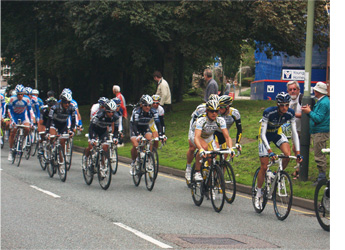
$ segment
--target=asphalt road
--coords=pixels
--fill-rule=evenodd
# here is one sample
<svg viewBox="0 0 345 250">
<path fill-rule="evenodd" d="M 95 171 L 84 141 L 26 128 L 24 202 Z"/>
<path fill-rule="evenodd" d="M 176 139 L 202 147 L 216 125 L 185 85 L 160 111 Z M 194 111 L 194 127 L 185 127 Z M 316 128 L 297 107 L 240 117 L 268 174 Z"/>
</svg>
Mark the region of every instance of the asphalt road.
<svg viewBox="0 0 345 250">
<path fill-rule="evenodd" d="M 321 229 L 312 211 L 304 210 L 298 207 L 294 207 L 288 218 L 282 222 L 276 218 L 271 203 L 266 207 L 262 214 L 255 213 L 250 196 L 238 193 L 233 204 L 226 204 L 220 213 L 214 212 L 210 201 L 206 199 L 200 207 L 194 205 L 190 192 L 183 179 L 163 174 L 159 175 L 153 191 L 149 192 L 146 188 L 143 179 L 139 187 L 135 187 L 129 172 L 129 165 L 120 164 L 117 174 L 113 176 L 112 182 L 108 190 L 102 190 L 96 177 L 90 187 L 85 184 L 81 169 L 81 154 L 77 153 L 73 154 L 73 164 L 68 174 L 66 182 L 62 183 L 57 176 L 50 178 L 46 171 L 42 171 L 36 157 L 27 160 L 23 159 L 19 168 L 7 162 L 8 151 L 7 144 L 1 153 L 1 249 L 159 249 L 164 248 L 185 249 L 227 249 L 240 248 L 249 249 L 253 248 L 312 249 L 330 249 L 330 234 Z"/>
</svg>

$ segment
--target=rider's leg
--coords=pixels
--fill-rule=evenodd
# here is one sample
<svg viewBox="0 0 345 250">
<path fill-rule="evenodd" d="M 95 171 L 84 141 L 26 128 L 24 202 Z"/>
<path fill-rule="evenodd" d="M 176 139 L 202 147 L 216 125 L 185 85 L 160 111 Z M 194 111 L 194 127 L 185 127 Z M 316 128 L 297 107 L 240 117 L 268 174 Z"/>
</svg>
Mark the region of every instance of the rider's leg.
<svg viewBox="0 0 345 250">
<path fill-rule="evenodd" d="M 291 149 L 289 143 L 285 142 L 282 145 L 281 143 L 280 149 L 284 155 L 289 156 L 291 155 Z M 284 170 L 287 166 L 290 160 L 289 158 L 284 158 L 282 161 L 283 168 Z"/>
</svg>

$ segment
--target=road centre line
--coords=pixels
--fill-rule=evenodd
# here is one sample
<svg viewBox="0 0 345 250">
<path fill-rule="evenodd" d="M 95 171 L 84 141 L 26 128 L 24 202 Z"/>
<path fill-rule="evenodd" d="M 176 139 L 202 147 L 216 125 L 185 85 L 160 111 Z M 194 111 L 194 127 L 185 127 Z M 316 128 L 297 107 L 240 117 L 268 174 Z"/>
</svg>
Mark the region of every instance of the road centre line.
<svg viewBox="0 0 345 250">
<path fill-rule="evenodd" d="M 45 190 L 42 189 L 36 186 L 32 185 L 29 186 L 31 187 L 50 196 L 52 196 L 54 198 L 61 198 L 60 196 L 53 193 L 49 191 Z"/>
<path fill-rule="evenodd" d="M 141 232 L 123 224 L 122 223 L 114 222 L 114 224 L 130 232 L 131 232 L 139 237 L 156 245 L 162 248 L 167 249 L 172 248 L 174 248 L 170 246 L 151 237 Z"/>
</svg>

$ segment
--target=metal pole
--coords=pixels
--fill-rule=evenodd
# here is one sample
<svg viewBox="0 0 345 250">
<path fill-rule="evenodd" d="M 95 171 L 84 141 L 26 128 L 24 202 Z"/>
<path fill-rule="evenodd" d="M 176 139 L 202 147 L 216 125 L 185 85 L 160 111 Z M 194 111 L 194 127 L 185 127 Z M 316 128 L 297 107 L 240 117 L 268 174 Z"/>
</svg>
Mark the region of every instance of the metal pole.
<svg viewBox="0 0 345 250">
<path fill-rule="evenodd" d="M 37 32 L 38 34 L 37 30 L 37 26 L 36 28 L 35 33 L 35 89 L 38 89 L 38 67 L 37 52 Z"/>
<path fill-rule="evenodd" d="M 311 105 L 312 101 L 310 93 L 311 87 L 312 60 L 313 40 L 314 18 L 315 0 L 308 0 L 307 11 L 307 30 L 306 41 L 305 64 L 305 70 L 304 91 L 304 95 L 302 101 L 302 106 L 307 104 Z M 304 158 L 304 159 L 300 167 L 299 179 L 303 181 L 308 181 L 309 156 L 310 143 L 309 122 L 309 116 L 302 112 L 301 125 L 302 123 L 301 138 L 300 142 L 301 146 L 301 154 Z"/>
<path fill-rule="evenodd" d="M 241 75 L 242 67 L 242 60 L 240 62 L 240 74 L 239 89 L 239 96 L 241 96 L 241 92 L 242 78 L 242 73 Z M 241 58 L 242 59 L 242 55 Z"/>
</svg>

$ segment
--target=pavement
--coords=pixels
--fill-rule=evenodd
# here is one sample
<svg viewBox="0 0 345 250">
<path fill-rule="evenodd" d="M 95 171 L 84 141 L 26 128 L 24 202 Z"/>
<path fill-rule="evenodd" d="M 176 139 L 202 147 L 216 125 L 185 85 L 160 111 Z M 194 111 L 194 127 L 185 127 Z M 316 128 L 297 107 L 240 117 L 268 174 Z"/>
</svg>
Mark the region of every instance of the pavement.
<svg viewBox="0 0 345 250">
<path fill-rule="evenodd" d="M 314 210 L 314 204 L 313 200 L 310 200 L 294 196 L 293 199 L 293 205 L 296 206 L 306 209 L 310 210 Z M 170 167 L 159 165 L 159 171 L 165 174 L 168 174 L 176 177 L 185 178 L 185 171 L 183 170 L 175 169 Z M 247 186 L 242 184 L 236 183 L 236 191 L 250 195 L 252 194 L 251 186 Z M 118 156 L 118 161 L 126 164 L 130 164 L 132 161 L 131 159 L 126 157 L 120 156 Z M 73 150 L 77 152 L 83 153 L 84 152 L 84 148 L 76 146 L 73 146 Z"/>
<path fill-rule="evenodd" d="M 234 100 L 236 101 L 237 100 L 250 100 L 250 97 L 246 96 L 240 96 L 239 94 L 239 90 L 238 86 L 235 90 L 235 96 Z M 241 92 L 243 92 L 251 88 L 249 87 L 242 87 L 241 90 Z M 232 91 L 234 90 L 232 89 L 231 89 Z"/>
</svg>

